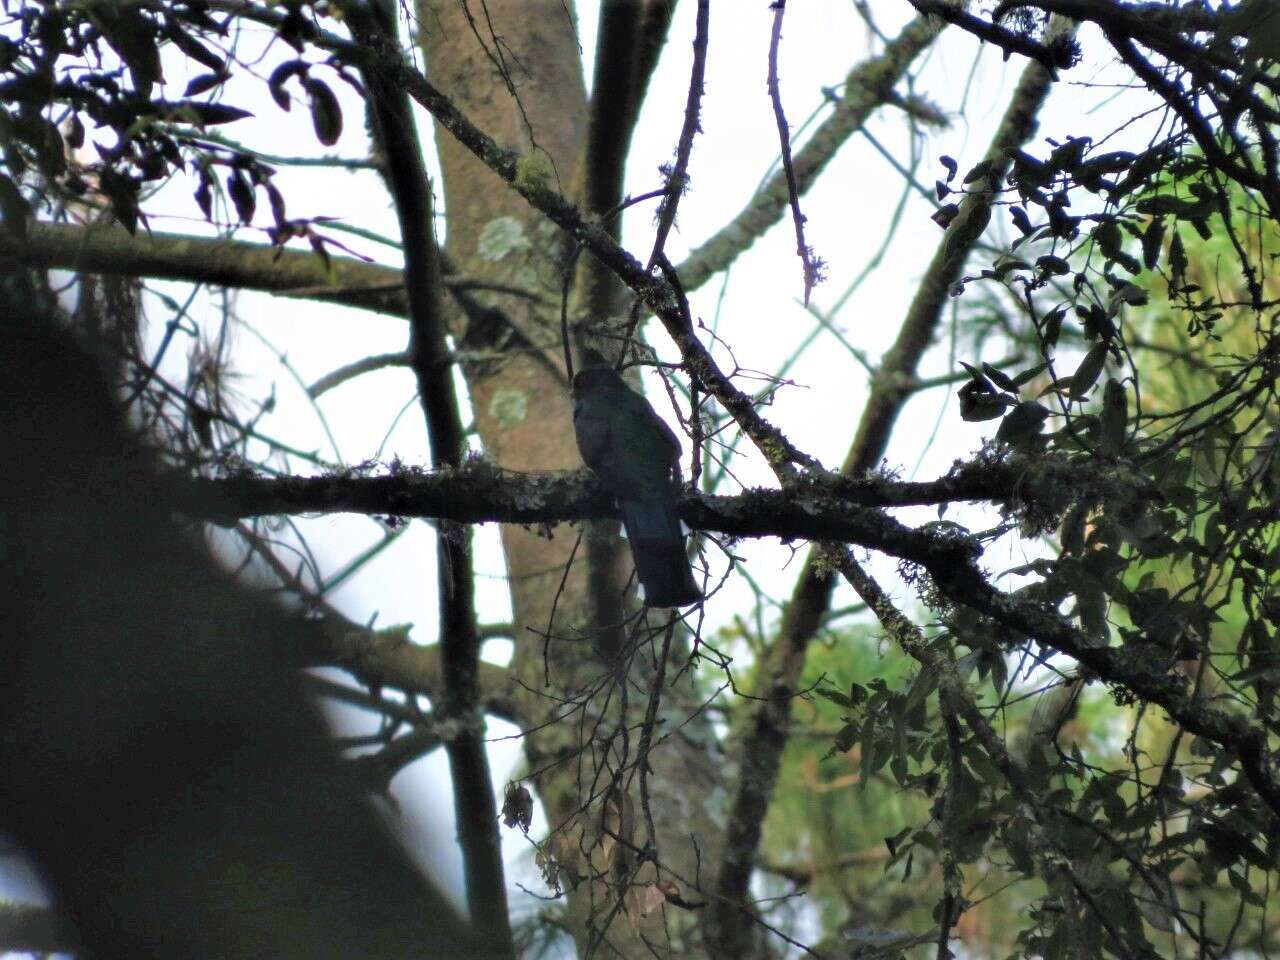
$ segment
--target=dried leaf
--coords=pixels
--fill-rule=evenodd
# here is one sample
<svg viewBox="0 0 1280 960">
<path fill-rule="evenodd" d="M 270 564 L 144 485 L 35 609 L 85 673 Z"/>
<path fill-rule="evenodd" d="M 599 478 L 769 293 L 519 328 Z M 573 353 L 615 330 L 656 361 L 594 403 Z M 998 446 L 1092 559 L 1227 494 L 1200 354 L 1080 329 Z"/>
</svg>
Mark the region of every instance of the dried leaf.
<svg viewBox="0 0 1280 960">
<path fill-rule="evenodd" d="M 504 826 L 509 827 L 518 826 L 523 833 L 527 834 L 531 825 L 533 812 L 533 801 L 530 792 L 523 785 L 516 783 L 509 783 L 506 789 L 502 810 L 502 817 Z"/>
<path fill-rule="evenodd" d="M 73 150 L 79 149 L 85 143 L 85 128 L 78 114 L 72 113 L 66 123 L 64 136 L 67 146 Z"/>
<path fill-rule="evenodd" d="M 666 901 L 665 893 L 656 883 L 630 887 L 624 895 L 623 902 L 624 910 L 633 928 L 637 930 L 641 920 L 652 912 Z"/>
</svg>

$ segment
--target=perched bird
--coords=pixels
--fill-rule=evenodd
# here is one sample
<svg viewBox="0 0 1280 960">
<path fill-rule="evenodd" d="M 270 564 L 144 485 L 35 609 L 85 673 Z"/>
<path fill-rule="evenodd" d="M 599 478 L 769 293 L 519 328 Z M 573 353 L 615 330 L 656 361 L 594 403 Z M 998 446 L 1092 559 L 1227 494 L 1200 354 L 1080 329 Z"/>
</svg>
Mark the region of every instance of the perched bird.
<svg viewBox="0 0 1280 960">
<path fill-rule="evenodd" d="M 677 607 L 701 601 L 703 594 L 694 580 L 685 547 L 685 538 L 676 509 L 678 466 L 681 447 L 674 433 L 639 393 L 629 388 L 617 371 L 598 353 L 589 349 L 582 351 L 581 366 L 573 378 L 574 422 L 577 443 L 582 459 L 619 503 L 637 574 L 644 591 L 644 605 L 651 607 Z"/>
</svg>

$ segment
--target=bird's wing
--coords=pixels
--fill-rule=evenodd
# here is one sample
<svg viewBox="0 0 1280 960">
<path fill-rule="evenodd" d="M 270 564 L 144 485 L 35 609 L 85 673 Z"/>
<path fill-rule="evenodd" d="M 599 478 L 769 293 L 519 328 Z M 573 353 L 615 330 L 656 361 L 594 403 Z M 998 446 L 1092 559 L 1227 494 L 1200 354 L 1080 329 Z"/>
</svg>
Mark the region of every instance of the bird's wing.
<svg viewBox="0 0 1280 960">
<path fill-rule="evenodd" d="M 652 435 L 655 449 L 662 449 L 667 471 L 678 461 L 681 451 L 681 446 L 675 433 L 642 395 L 628 387 L 623 404 L 628 416 L 643 424 L 646 432 Z"/>
<path fill-rule="evenodd" d="M 574 410 L 574 422 L 575 434 L 579 451 L 584 463 L 602 477 L 608 470 L 610 463 L 611 432 L 610 427 L 610 419 L 599 405 L 584 398 L 575 401 Z"/>
</svg>

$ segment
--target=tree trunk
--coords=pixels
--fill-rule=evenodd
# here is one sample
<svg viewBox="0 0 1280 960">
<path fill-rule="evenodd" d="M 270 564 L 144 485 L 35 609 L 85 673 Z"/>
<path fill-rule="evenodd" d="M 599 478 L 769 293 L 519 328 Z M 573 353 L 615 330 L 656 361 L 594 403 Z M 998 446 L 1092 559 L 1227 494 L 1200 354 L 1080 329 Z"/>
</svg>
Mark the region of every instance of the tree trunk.
<svg viewBox="0 0 1280 960">
<path fill-rule="evenodd" d="M 502 539 L 510 582 L 516 641 L 514 671 L 525 688 L 523 710 L 532 725 L 525 743 L 528 766 L 554 834 L 549 845 L 570 895 L 567 922 L 582 954 L 602 950 L 621 956 L 687 955 L 696 950 L 695 913 L 655 902 L 655 879 L 671 880 L 682 899 L 695 902 L 698 866 L 713 863 L 717 833 L 708 811 L 724 796 L 722 763 L 709 724 L 698 718 L 681 726 L 699 705 L 682 636 L 658 612 L 641 613 L 620 603 L 628 566 L 620 577 L 615 523 L 579 542 L 579 530 L 563 524 L 549 531 L 503 526 Z M 580 468 L 559 330 L 559 303 L 569 248 L 561 234 L 438 127 L 447 225 L 445 249 L 456 270 L 473 280 L 519 288 L 535 297 L 482 291 L 456 316 L 452 334 L 468 358 L 461 366 L 486 456 L 506 468 L 530 471 Z M 575 25 L 563 0 L 488 0 L 485 16 L 453 0 L 422 0 L 419 11 L 430 77 L 481 129 L 527 157 L 531 175 L 550 177 L 563 192 L 589 179 L 580 168 L 586 147 L 588 109 Z M 633 610 L 627 631 L 634 657 L 614 663 L 608 636 L 622 637 L 615 612 Z M 650 703 L 650 693 L 661 676 L 662 704 Z M 643 773 L 637 759 L 647 747 L 653 748 Z"/>
</svg>

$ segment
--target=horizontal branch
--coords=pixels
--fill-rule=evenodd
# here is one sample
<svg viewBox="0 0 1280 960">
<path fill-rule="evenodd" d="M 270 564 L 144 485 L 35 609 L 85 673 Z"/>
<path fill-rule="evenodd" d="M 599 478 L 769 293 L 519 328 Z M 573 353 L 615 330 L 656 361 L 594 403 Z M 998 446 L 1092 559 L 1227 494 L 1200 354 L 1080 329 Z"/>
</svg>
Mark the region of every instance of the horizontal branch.
<svg viewBox="0 0 1280 960">
<path fill-rule="evenodd" d="M 284 296 L 322 301 L 404 317 L 407 312 L 403 277 L 400 269 L 332 255 L 328 264 L 316 253 L 232 240 L 141 230 L 133 235 L 117 224 L 104 223 L 91 226 L 32 222 L 21 240 L 9 231 L 0 231 L 0 256 L 34 267 L 178 280 L 269 292 Z"/>
<path fill-rule="evenodd" d="M 616 516 L 613 500 L 585 470 L 528 474 L 504 469 L 478 458 L 458 469 L 437 471 L 402 467 L 381 476 L 343 474 L 309 477 L 266 477 L 247 472 L 213 480 L 178 480 L 166 492 L 180 511 L 224 525 L 255 516 L 346 513 L 427 518 L 466 523 L 544 524 Z M 732 497 L 685 492 L 680 504 L 681 518 L 693 528 L 743 536 L 773 536 L 840 541 L 835 531 L 845 528 L 850 508 L 886 508 L 988 501 L 1007 506 L 1031 504 L 1059 512 L 1081 497 L 1096 500 L 1155 496 L 1149 480 L 1125 465 L 1049 456 L 1011 457 L 958 463 L 945 475 L 934 480 L 905 482 L 870 473 L 858 478 L 830 477 L 807 479 L 788 491 L 754 490 Z"/>
<path fill-rule="evenodd" d="M 331 666 L 344 670 L 365 685 L 392 688 L 438 700 L 445 693 L 439 645 L 421 645 L 410 641 L 407 630 L 372 630 L 335 615 L 309 621 L 312 628 L 299 636 L 299 647 L 293 651 L 297 664 L 308 667 Z M 512 695 L 512 680 L 505 668 L 482 662 L 478 670 L 480 708 L 486 713 L 518 723 L 519 713 Z"/>
<path fill-rule="evenodd" d="M 1272 810 L 1280 814 L 1280 776 L 1270 763 L 1265 731 L 1250 720 L 1198 702 L 1181 676 L 1152 669 L 1148 654 L 1117 647 L 1101 647 L 1052 606 L 996 590 L 978 565 L 982 550 L 975 540 L 953 527 L 910 528 L 873 506 L 944 501 L 929 498 L 966 491 L 987 500 L 1001 487 L 1005 497 L 1031 497 L 1042 487 L 1047 496 L 1059 464 L 1042 472 L 1012 458 L 1006 462 L 961 464 L 940 481 L 906 484 L 873 477 L 835 484 L 822 480 L 798 483 L 787 490 L 754 490 L 732 497 L 685 494 L 680 503 L 681 516 L 691 527 L 737 536 L 771 536 L 850 544 L 890 555 L 926 570 L 944 596 L 985 616 L 1017 638 L 1025 637 L 1075 659 L 1098 677 L 1160 707 L 1187 730 L 1228 748 L 1238 759 L 1246 776 Z M 404 469 L 391 476 L 265 479 L 247 475 L 212 481 L 187 481 L 170 488 L 178 508 L 217 522 L 258 514 L 351 512 L 444 518 L 462 522 L 552 523 L 613 514 L 613 502 L 586 472 L 537 475 L 511 473 L 481 461 L 458 470 L 434 474 Z M 1090 470 L 1081 463 L 1070 487 L 1060 474 L 1059 496 L 1101 495 L 1107 484 L 1124 484 L 1123 467 Z M 424 650 L 402 641 L 414 658 L 413 670 L 427 670 Z M 389 684 L 429 692 L 430 671 L 415 681 Z M 343 657 L 330 650 L 331 661 L 346 667 Z M 1100 484 L 1091 494 L 1089 480 Z"/>
<path fill-rule="evenodd" d="M 1069 46 L 1045 44 L 1023 34 L 984 20 L 945 0 L 909 0 L 914 8 L 922 14 L 935 16 L 972 34 L 985 42 L 989 42 L 1005 51 L 1006 55 L 1016 53 L 1038 62 L 1056 79 L 1056 69 L 1072 66 L 1072 52 Z"/>
</svg>

